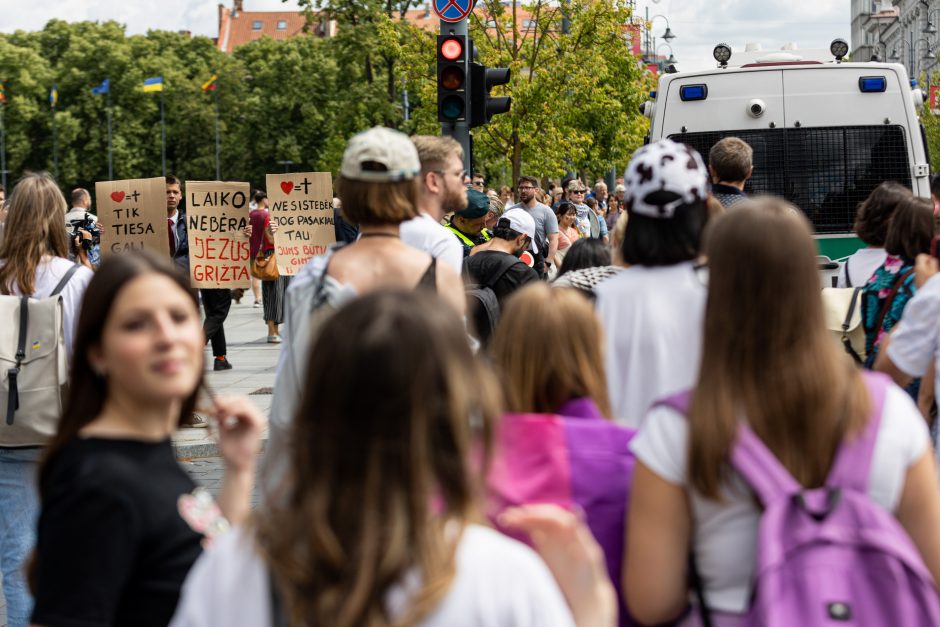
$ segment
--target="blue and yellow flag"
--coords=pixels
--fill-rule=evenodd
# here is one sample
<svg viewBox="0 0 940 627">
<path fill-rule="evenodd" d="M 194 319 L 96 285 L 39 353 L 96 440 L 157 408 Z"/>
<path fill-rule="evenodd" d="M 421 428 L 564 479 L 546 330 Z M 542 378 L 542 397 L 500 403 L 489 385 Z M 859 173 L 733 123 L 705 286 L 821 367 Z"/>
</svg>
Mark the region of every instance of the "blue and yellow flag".
<svg viewBox="0 0 940 627">
<path fill-rule="evenodd" d="M 49 102 L 52 109 L 56 108 L 58 100 L 58 91 L 55 83 L 53 83 L 49 95 Z"/>
<path fill-rule="evenodd" d="M 163 91 L 163 77 L 153 77 L 151 78 L 147 78 L 144 80 L 143 91 L 146 92 L 158 92 Z"/>
</svg>

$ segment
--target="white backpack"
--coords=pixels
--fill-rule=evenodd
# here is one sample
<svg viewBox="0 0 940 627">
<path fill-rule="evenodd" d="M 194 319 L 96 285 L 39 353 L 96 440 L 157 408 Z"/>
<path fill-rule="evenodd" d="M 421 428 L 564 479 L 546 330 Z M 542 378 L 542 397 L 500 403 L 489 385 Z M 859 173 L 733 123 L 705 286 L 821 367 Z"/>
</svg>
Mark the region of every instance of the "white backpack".
<svg viewBox="0 0 940 627">
<path fill-rule="evenodd" d="M 64 336 L 64 309 L 60 293 L 80 266 L 74 265 L 59 282 L 49 297 L 40 299 L 24 296 L 0 295 L 0 319 L 10 322 L 0 326 L 0 428 L 0 447 L 34 447 L 44 445 L 56 431 L 63 407 L 63 400 L 68 374 L 68 359 Z"/>
</svg>

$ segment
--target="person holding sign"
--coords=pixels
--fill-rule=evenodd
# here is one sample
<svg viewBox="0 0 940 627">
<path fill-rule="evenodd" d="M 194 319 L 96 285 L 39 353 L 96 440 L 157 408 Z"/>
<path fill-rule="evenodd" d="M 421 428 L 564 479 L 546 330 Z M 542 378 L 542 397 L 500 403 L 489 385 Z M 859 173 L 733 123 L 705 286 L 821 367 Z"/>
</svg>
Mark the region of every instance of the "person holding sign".
<svg viewBox="0 0 940 627">
<path fill-rule="evenodd" d="M 268 488 L 275 488 L 285 470 L 286 450 L 309 359 L 309 347 L 324 319 L 346 302 L 366 293 L 387 288 L 425 289 L 437 292 L 455 311 L 463 315 L 465 308 L 463 281 L 451 265 L 406 244 L 400 238 L 400 224 L 418 217 L 419 179 L 421 164 L 416 147 L 406 135 L 388 128 L 377 127 L 352 137 L 345 152 L 337 185 L 344 213 L 349 220 L 360 225 L 361 238 L 352 244 L 334 244 L 322 255 L 312 258 L 293 279 L 286 293 L 284 324 L 282 328 L 283 343 L 276 376 L 270 420 L 270 437 L 263 478 Z M 453 333 L 465 334 L 460 326 Z"/>
</svg>

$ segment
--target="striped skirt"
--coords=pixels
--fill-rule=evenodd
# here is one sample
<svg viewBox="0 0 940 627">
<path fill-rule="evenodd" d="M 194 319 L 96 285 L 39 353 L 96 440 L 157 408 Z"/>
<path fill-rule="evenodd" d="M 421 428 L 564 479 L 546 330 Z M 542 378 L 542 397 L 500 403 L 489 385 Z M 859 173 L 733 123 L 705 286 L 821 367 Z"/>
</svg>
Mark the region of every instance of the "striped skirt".
<svg viewBox="0 0 940 627">
<path fill-rule="evenodd" d="M 270 321 L 279 324 L 283 323 L 284 317 L 284 299 L 286 290 L 291 278 L 290 276 L 280 276 L 278 279 L 270 281 L 262 281 L 262 294 L 263 316 L 266 322 Z"/>
</svg>

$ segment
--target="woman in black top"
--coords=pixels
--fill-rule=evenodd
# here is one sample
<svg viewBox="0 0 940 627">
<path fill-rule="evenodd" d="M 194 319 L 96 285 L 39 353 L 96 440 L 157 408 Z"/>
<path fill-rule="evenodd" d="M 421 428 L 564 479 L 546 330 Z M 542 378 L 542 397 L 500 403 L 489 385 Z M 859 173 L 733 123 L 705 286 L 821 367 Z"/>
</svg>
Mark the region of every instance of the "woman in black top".
<svg viewBox="0 0 940 627">
<path fill-rule="evenodd" d="M 214 413 L 219 422 L 219 450 L 226 463 L 226 475 L 217 506 L 209 494 L 196 486 L 176 461 L 169 439 L 183 418 L 192 414 L 202 382 L 204 341 L 196 299 L 185 278 L 166 260 L 142 253 L 110 256 L 90 283 L 79 319 L 67 405 L 60 426 L 40 470 L 41 511 L 37 546 L 31 571 L 36 603 L 31 623 L 48 627 L 107 625 L 164 626 L 170 623 L 184 578 L 209 539 L 246 517 L 264 418 L 245 398 L 214 399 Z"/>
</svg>

